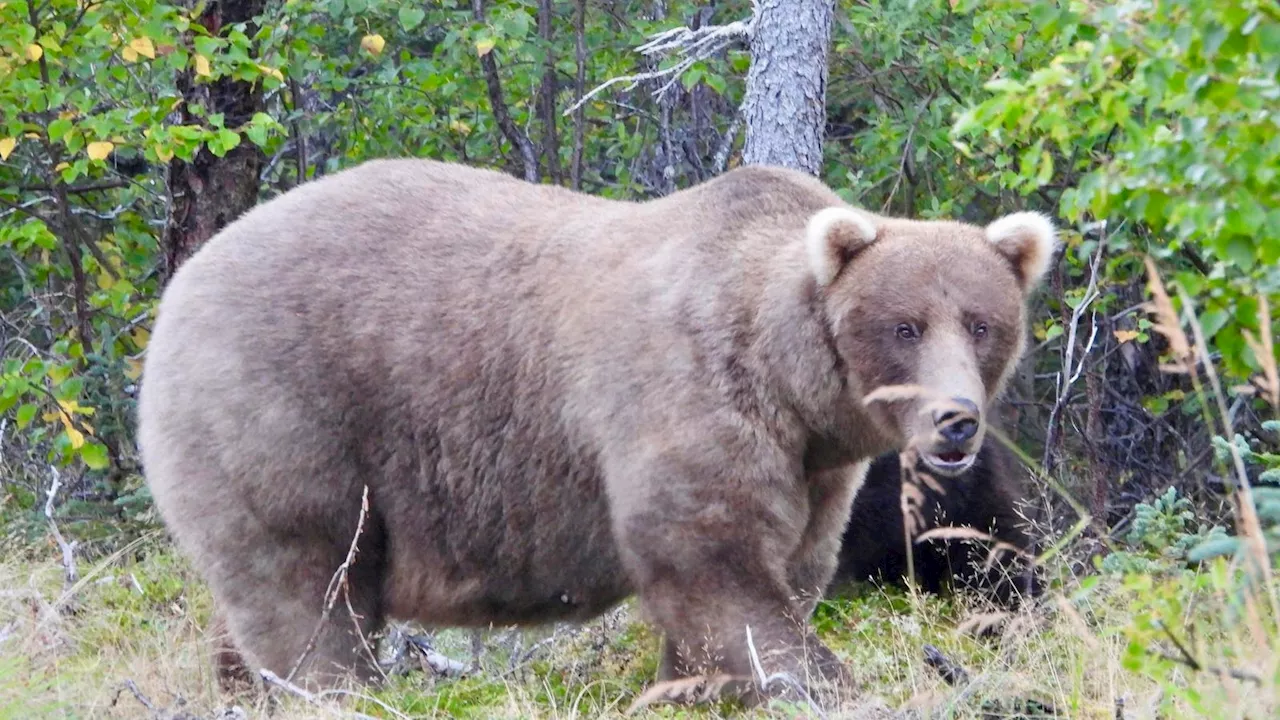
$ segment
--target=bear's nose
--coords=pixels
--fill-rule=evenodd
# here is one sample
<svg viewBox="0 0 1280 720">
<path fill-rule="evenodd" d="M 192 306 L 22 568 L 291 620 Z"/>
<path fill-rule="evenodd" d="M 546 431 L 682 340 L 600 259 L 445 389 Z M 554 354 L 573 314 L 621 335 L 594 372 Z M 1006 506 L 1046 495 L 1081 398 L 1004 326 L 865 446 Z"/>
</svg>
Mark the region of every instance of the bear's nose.
<svg viewBox="0 0 1280 720">
<path fill-rule="evenodd" d="M 934 410 L 933 419 L 935 426 L 944 439 L 951 443 L 959 445 L 971 439 L 976 435 L 979 426 L 978 422 L 979 410 L 975 403 L 965 398 L 952 398 L 950 403 L 945 407 Z"/>
</svg>

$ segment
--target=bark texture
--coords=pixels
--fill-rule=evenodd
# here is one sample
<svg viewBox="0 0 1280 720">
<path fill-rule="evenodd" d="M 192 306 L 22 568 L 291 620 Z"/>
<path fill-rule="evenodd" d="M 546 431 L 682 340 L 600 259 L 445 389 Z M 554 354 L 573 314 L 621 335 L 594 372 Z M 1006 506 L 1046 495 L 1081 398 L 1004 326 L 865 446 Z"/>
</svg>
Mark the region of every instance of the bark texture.
<svg viewBox="0 0 1280 720">
<path fill-rule="evenodd" d="M 181 264 L 215 234 L 257 203 L 260 171 L 264 160 L 260 148 L 246 140 L 220 158 L 203 148 L 189 162 L 174 158 L 169 165 L 170 212 L 165 228 L 163 278 L 167 281 Z M 182 124 L 201 124 L 205 120 L 192 111 L 197 105 L 205 109 L 204 115 L 224 113 L 226 128 L 238 127 L 264 108 L 261 86 L 224 77 L 209 83 L 197 82 L 193 71 L 185 70 L 177 76 L 177 87 L 184 99 L 179 111 Z M 265 9 L 265 0 L 220 0 L 206 5 L 196 21 L 215 36 L 227 24 L 249 23 Z"/>
<path fill-rule="evenodd" d="M 743 110 L 747 129 L 743 154 L 743 164 L 776 165 L 800 170 L 816 176 L 821 170 L 826 119 L 825 100 L 828 75 L 828 47 L 834 9 L 833 0 L 759 0 L 751 46 L 752 61 L 748 72 Z"/>
</svg>

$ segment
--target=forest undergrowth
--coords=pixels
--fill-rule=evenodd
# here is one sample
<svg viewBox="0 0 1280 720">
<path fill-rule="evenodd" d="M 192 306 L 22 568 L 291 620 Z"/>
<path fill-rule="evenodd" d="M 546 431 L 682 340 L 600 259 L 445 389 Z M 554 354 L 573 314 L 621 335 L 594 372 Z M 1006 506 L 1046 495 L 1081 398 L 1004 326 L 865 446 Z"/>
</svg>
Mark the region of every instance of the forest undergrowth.
<svg viewBox="0 0 1280 720">
<path fill-rule="evenodd" d="M 1247 442 L 1217 442 L 1218 461 L 1236 473 L 1232 524 L 1205 523 L 1174 488 L 1137 508 L 1131 525 L 1113 543 L 1089 532 L 1089 517 L 1047 539 L 1039 561 L 1050 588 L 1036 603 L 1017 612 L 996 611 L 969 594 L 939 596 L 867 584 L 842 589 L 819 605 L 813 620 L 820 636 L 854 669 L 860 691 L 834 709 L 778 703 L 751 712 L 760 717 L 1151 718 L 1268 718 L 1280 711 L 1280 596 L 1271 570 L 1279 496 L 1269 488 L 1251 488 L 1245 466 L 1255 454 Z M 654 680 L 658 640 L 629 601 L 591 623 L 534 629 L 440 630 L 396 625 L 380 638 L 387 683 L 375 688 L 350 687 L 320 696 L 279 681 L 230 693 L 220 688 L 213 664 L 209 592 L 153 519 L 136 521 L 127 542 L 112 534 L 115 546 L 77 534 L 47 505 L 47 528 L 38 541 L 11 532 L 0 565 L 0 717 L 138 717 L 184 719 L 355 717 L 575 718 L 622 716 Z M 1169 340 L 1174 361 L 1166 371 L 1188 373 L 1205 400 L 1205 420 L 1227 433 L 1224 395 L 1192 315 L 1178 317 L 1163 285 L 1153 273 L 1153 327 Z M 722 703 L 701 706 L 649 705 L 635 714 L 659 717 L 719 717 L 741 713 L 741 708 Z M 1041 483 L 1048 492 L 1064 492 L 1059 481 Z"/>
</svg>

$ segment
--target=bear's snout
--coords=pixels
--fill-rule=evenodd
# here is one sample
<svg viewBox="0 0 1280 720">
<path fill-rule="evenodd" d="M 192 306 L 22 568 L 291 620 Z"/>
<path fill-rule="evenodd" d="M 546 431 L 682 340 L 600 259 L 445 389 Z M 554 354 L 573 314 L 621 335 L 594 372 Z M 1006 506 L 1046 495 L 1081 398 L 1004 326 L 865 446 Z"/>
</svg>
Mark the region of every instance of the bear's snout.
<svg viewBox="0 0 1280 720">
<path fill-rule="evenodd" d="M 980 411 L 975 403 L 965 398 L 953 398 L 944 405 L 933 409 L 932 416 L 935 427 L 943 439 L 959 448 L 976 436 L 979 428 Z"/>
<path fill-rule="evenodd" d="M 945 476 L 955 476 L 967 470 L 973 463 L 982 441 L 981 411 L 977 403 L 964 397 L 957 396 L 927 404 L 923 413 L 931 422 L 930 432 L 926 432 L 917 443 L 921 459 L 936 472 Z"/>
</svg>

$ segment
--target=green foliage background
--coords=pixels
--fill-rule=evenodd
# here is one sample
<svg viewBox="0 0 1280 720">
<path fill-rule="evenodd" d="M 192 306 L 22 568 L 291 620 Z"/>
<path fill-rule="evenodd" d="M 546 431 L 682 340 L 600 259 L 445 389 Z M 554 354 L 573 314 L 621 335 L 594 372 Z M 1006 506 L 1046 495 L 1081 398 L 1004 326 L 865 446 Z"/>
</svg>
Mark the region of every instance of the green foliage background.
<svg viewBox="0 0 1280 720">
<path fill-rule="evenodd" d="M 194 22 L 202 8 L 147 0 L 0 0 L 0 294 L 0 402 L 8 463 L 0 512 L 9 515 L 36 512 L 39 480 L 51 465 L 76 472 L 79 500 L 103 502 L 115 518 L 148 511 L 132 441 L 133 397 L 162 275 L 162 239 L 171 204 L 166 169 L 205 150 L 219 157 L 244 143 L 259 148 L 265 158 L 261 198 L 369 158 L 412 155 L 518 170 L 517 154 L 496 120 L 480 57 L 497 58 L 503 101 L 515 125 L 539 146 L 541 181 L 567 182 L 579 156 L 583 191 L 624 198 L 648 197 L 710 177 L 720 150 L 735 150 L 733 113 L 742 98 L 748 51 L 738 46 L 694 66 L 664 101 L 653 98 L 654 83 L 607 91 L 586 104 L 580 118 L 562 113 L 584 89 L 645 68 L 634 48 L 653 32 L 691 21 L 726 22 L 749 14 L 749 2 L 718 3 L 712 17 L 700 3 L 589 2 L 583 7 L 583 85 L 578 88 L 574 3 L 556 0 L 550 31 L 539 33 L 536 1 L 491 0 L 478 20 L 473 2 L 388 0 L 272 0 L 255 25 L 233 24 L 211 31 Z M 1089 261 L 1105 236 L 1107 252 L 1094 311 L 1115 311 L 1141 293 L 1143 254 L 1184 289 L 1233 385 L 1259 377 L 1260 300 L 1280 300 L 1280 8 L 1268 1 L 1154 0 L 1105 5 L 1077 0 L 839 0 L 832 43 L 825 178 L 855 203 L 892 213 L 986 221 L 998 213 L 1027 207 L 1054 213 L 1066 228 L 1066 260 L 1035 321 L 1040 350 L 1062 348 L 1065 321 L 1084 297 Z M 236 125 L 179 92 L 178 74 L 190 73 L 202 89 L 227 76 L 254 84 L 264 93 L 264 110 Z M 1149 419 L 1198 412 L 1182 386 L 1158 383 L 1135 391 Z M 1143 320 L 1109 348 L 1133 342 L 1157 359 L 1168 360 L 1168 349 Z M 538 111 L 538 94 L 549 66 L 556 78 L 554 115 Z M 1042 377 L 1059 369 L 1053 352 L 1040 352 Z M 553 129 L 560 139 L 554 153 L 544 140 Z M 1042 402 L 1044 382 L 1028 391 Z"/>
</svg>

